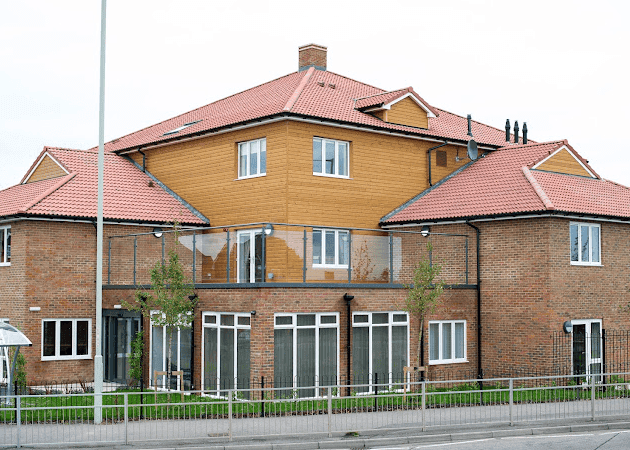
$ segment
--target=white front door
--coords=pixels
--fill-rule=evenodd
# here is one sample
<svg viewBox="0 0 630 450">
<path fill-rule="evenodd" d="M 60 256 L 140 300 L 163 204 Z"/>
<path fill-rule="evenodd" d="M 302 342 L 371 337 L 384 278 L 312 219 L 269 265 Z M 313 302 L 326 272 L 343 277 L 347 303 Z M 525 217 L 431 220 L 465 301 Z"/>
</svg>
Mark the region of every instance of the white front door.
<svg viewBox="0 0 630 450">
<path fill-rule="evenodd" d="M 585 381 L 590 384 L 592 376 L 596 376 L 595 382 L 601 382 L 602 364 L 602 323 L 601 319 L 587 319 L 583 320 L 572 320 L 573 329 L 572 338 L 572 353 L 573 375 L 586 375 Z"/>
</svg>

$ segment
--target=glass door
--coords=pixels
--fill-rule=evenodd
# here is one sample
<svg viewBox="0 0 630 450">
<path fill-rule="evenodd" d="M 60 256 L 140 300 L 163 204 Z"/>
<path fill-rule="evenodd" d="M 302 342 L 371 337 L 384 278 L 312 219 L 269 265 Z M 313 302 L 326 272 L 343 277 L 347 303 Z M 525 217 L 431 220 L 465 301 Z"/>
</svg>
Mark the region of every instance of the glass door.
<svg viewBox="0 0 630 450">
<path fill-rule="evenodd" d="M 129 382 L 129 358 L 131 351 L 131 342 L 134 338 L 140 329 L 140 314 L 134 312 L 115 310 L 103 310 L 103 342 L 104 372 L 104 381 L 125 384 Z"/>
<path fill-rule="evenodd" d="M 591 319 L 587 320 L 572 320 L 573 328 L 572 356 L 573 370 L 574 375 L 581 375 L 580 379 L 586 383 L 591 383 L 591 376 L 595 376 L 595 382 L 601 382 L 602 364 L 602 345 L 601 320 L 597 319 Z"/>
<path fill-rule="evenodd" d="M 262 230 L 246 230 L 238 232 L 238 278 L 237 282 L 242 283 L 248 283 L 261 282 L 264 280 L 263 269 L 263 241 Z"/>
</svg>

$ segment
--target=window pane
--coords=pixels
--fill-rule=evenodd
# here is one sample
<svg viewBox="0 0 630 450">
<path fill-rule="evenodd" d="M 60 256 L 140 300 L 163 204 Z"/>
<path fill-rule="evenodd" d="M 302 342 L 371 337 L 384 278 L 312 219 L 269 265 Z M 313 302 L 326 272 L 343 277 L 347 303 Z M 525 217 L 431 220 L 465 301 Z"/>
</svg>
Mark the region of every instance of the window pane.
<svg viewBox="0 0 630 450">
<path fill-rule="evenodd" d="M 247 172 L 248 167 L 247 160 L 248 148 L 248 144 L 244 143 L 246 144 L 239 144 L 239 176 L 243 177 L 248 175 L 248 170 Z"/>
<path fill-rule="evenodd" d="M 589 226 L 580 226 L 581 242 L 581 262 L 589 262 L 589 253 L 588 255 L 589 247 Z"/>
<path fill-rule="evenodd" d="M 238 325 L 250 325 L 250 317 L 238 317 Z"/>
<path fill-rule="evenodd" d="M 316 361 L 315 352 L 315 328 L 297 329 L 297 387 L 307 387 L 315 385 L 315 365 Z M 297 393 L 299 397 L 312 397 L 316 394 L 313 389 L 301 390 Z"/>
<path fill-rule="evenodd" d="M 372 323 L 375 324 L 387 324 L 389 321 L 389 317 L 388 313 L 376 313 L 372 314 Z"/>
<path fill-rule="evenodd" d="M 300 326 L 314 326 L 315 324 L 315 315 L 313 314 L 301 314 L 297 316 L 297 325 Z"/>
<path fill-rule="evenodd" d="M 6 230 L 4 229 L 0 229 L 0 263 L 3 263 L 8 261 L 5 261 L 5 236 Z"/>
<path fill-rule="evenodd" d="M 204 322 L 207 324 L 216 324 L 216 316 L 211 315 L 209 316 L 205 316 L 204 318 Z"/>
<path fill-rule="evenodd" d="M 334 265 L 335 263 L 335 231 L 325 231 L 325 264 Z"/>
<path fill-rule="evenodd" d="M 464 359 L 464 352 L 465 330 L 464 323 L 455 323 L 455 358 L 460 359 Z"/>
<path fill-rule="evenodd" d="M 59 356 L 69 356 L 73 354 L 72 350 L 72 321 L 60 321 L 60 350 Z"/>
<path fill-rule="evenodd" d="M 274 387 L 278 388 L 283 387 L 293 387 L 293 329 L 276 329 L 274 332 Z M 279 391 L 275 394 L 279 397 L 291 397 L 293 393 L 289 390 L 285 391 Z"/>
<path fill-rule="evenodd" d="M 179 361 L 179 370 L 184 372 L 182 379 L 183 386 L 180 382 L 180 389 L 190 390 L 192 385 L 192 374 L 191 370 L 192 354 L 192 328 L 181 328 L 180 331 Z M 174 339 L 174 345 L 177 345 Z"/>
<path fill-rule="evenodd" d="M 592 262 L 600 262 L 600 250 L 599 246 L 600 242 L 599 233 L 599 227 L 591 227 L 592 235 L 592 245 Z"/>
<path fill-rule="evenodd" d="M 76 355 L 88 355 L 89 351 L 88 344 L 89 329 L 88 325 L 88 321 L 81 320 L 77 322 L 77 348 Z M 123 347 L 121 353 L 126 353 L 127 338 L 119 340 L 122 341 Z M 119 326 L 119 329 L 123 329 L 125 332 L 125 338 L 126 336 L 126 326 Z"/>
<path fill-rule="evenodd" d="M 372 327 L 372 367 L 373 371 L 371 383 L 385 384 L 389 383 L 389 336 L 388 327 Z"/>
<path fill-rule="evenodd" d="M 392 329 L 392 382 L 400 382 L 404 380 L 403 366 L 407 366 L 407 326 L 394 326 Z"/>
<path fill-rule="evenodd" d="M 262 139 L 260 142 L 260 173 L 266 173 L 266 139 Z"/>
<path fill-rule="evenodd" d="M 319 332 L 319 385 L 324 386 L 337 384 L 337 328 L 322 328 Z"/>
<path fill-rule="evenodd" d="M 249 389 L 250 385 L 250 329 L 242 329 L 237 331 L 237 377 L 238 379 L 237 388 L 242 389 Z M 249 393 L 243 393 L 247 396 Z"/>
<path fill-rule="evenodd" d="M 217 384 L 217 376 L 218 347 L 217 349 L 218 341 L 217 337 L 218 335 L 218 328 L 204 328 L 204 389 L 209 390 L 216 390 Z"/>
<path fill-rule="evenodd" d="M 600 340 L 601 336 L 600 329 L 600 323 L 594 321 L 591 325 L 591 358 L 595 359 L 597 358 L 601 358 Z"/>
<path fill-rule="evenodd" d="M 339 265 L 348 265 L 348 250 L 349 232 L 338 232 L 339 246 Z"/>
<path fill-rule="evenodd" d="M 353 384 L 366 384 L 370 382 L 369 375 L 369 327 L 356 327 L 352 329 L 352 362 Z M 357 388 L 357 392 L 364 392 L 368 390 L 367 388 Z M 355 322 L 358 317 L 359 316 L 355 316 Z"/>
<path fill-rule="evenodd" d="M 234 376 L 235 378 L 234 369 L 234 329 L 228 328 L 222 328 L 220 331 L 220 354 L 221 358 L 220 365 L 220 389 L 230 389 L 234 388 Z"/>
<path fill-rule="evenodd" d="M 43 327 L 43 356 L 55 356 L 55 350 L 56 328 L 56 322 L 52 321 L 45 321 Z"/>
<path fill-rule="evenodd" d="M 6 230 L 6 262 L 10 262 L 11 260 L 11 230 L 10 228 Z"/>
<path fill-rule="evenodd" d="M 336 316 L 332 315 L 328 316 L 321 316 L 320 319 L 320 323 L 323 324 L 335 324 L 336 322 Z"/>
<path fill-rule="evenodd" d="M 407 315 L 405 314 L 394 314 L 393 317 L 393 322 L 406 322 L 407 320 Z"/>
<path fill-rule="evenodd" d="M 579 248 L 578 239 L 578 226 L 576 225 L 571 225 L 570 228 L 571 253 L 571 261 L 578 261 Z"/>
<path fill-rule="evenodd" d="M 279 316 L 277 317 L 276 318 L 276 325 L 291 325 L 292 323 L 292 317 L 290 316 Z"/>
<path fill-rule="evenodd" d="M 319 230 L 313 230 L 313 264 L 322 264 L 321 253 L 321 244 L 322 232 Z"/>
<path fill-rule="evenodd" d="M 243 233 L 239 235 L 238 263 L 239 277 L 239 282 L 243 282 L 247 283 L 250 282 L 250 266 L 251 256 L 250 247 L 251 243 L 250 242 L 251 238 L 249 233 Z"/>
<path fill-rule="evenodd" d="M 366 323 L 370 320 L 368 320 L 368 315 L 355 315 L 354 318 L 354 323 Z"/>
<path fill-rule="evenodd" d="M 430 360 L 439 360 L 439 324 L 435 323 L 429 324 L 429 351 L 430 355 L 429 356 Z"/>
<path fill-rule="evenodd" d="M 335 174 L 335 141 L 325 141 L 325 174 Z"/>
<path fill-rule="evenodd" d="M 259 141 L 251 141 L 250 144 L 250 169 L 249 174 L 254 175 L 258 174 L 258 168 L 259 146 Z"/>
<path fill-rule="evenodd" d="M 322 143 L 321 139 L 313 139 L 313 173 L 322 173 Z"/>
<path fill-rule="evenodd" d="M 233 326 L 234 324 L 234 315 L 230 314 L 222 314 L 221 317 L 221 325 L 229 326 Z"/>
<path fill-rule="evenodd" d="M 152 330 L 153 330 L 151 343 L 152 345 L 152 366 L 151 379 L 153 376 L 153 371 L 163 371 L 164 369 L 163 360 L 164 356 L 163 349 L 163 327 L 153 327 Z M 161 376 L 158 381 L 161 385 L 162 381 Z"/>
<path fill-rule="evenodd" d="M 451 327 L 451 323 L 442 323 L 442 359 L 452 359 L 452 346 Z"/>
<path fill-rule="evenodd" d="M 348 159 L 347 157 L 348 153 L 347 144 L 345 143 L 338 143 L 338 174 L 346 176 L 348 175 Z"/>
</svg>

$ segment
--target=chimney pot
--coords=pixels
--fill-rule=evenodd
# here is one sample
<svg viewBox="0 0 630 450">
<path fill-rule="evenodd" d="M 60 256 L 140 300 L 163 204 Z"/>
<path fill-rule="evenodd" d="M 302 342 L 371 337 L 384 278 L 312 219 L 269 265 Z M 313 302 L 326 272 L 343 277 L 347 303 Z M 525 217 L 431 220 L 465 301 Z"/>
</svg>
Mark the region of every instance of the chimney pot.
<svg viewBox="0 0 630 450">
<path fill-rule="evenodd" d="M 519 137 L 519 132 L 518 121 L 515 121 L 514 130 L 514 143 L 517 143 L 518 145 Z"/>
<path fill-rule="evenodd" d="M 468 113 L 467 118 L 468 131 L 467 135 L 471 137 L 473 136 L 471 128 L 471 115 L 469 114 Z"/>
<path fill-rule="evenodd" d="M 311 67 L 314 67 L 319 70 L 326 70 L 327 66 L 327 47 L 315 44 L 308 44 L 303 46 L 299 47 L 299 71 L 304 71 Z"/>
<path fill-rule="evenodd" d="M 510 129 L 511 127 L 509 119 L 506 119 L 505 129 L 506 133 L 506 142 L 509 142 L 510 140 Z"/>
<path fill-rule="evenodd" d="M 525 121 L 523 124 L 523 130 L 522 128 L 523 136 L 523 144 L 527 144 L 528 143 L 527 138 L 527 133 L 528 131 L 527 126 Z"/>
</svg>

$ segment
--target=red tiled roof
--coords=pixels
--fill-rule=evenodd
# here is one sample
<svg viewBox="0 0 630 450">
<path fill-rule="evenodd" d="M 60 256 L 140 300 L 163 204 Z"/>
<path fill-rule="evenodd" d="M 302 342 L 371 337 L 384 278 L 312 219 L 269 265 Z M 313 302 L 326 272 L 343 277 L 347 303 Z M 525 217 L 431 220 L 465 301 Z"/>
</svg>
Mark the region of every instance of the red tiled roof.
<svg viewBox="0 0 630 450">
<path fill-rule="evenodd" d="M 471 163 L 422 193 L 382 219 L 383 224 L 419 222 L 427 221 L 550 211 L 630 218 L 630 189 L 606 180 L 532 170 L 528 168 L 561 147 L 568 144 L 564 140 L 544 143 L 505 147 Z"/>
<path fill-rule="evenodd" d="M 468 141 L 466 119 L 427 105 L 437 117 L 429 118 L 429 129 L 423 129 L 389 123 L 371 115 L 357 110 L 356 99 L 375 98 L 381 95 L 389 101 L 411 92 L 426 104 L 410 87 L 402 90 L 389 92 L 331 72 L 310 68 L 306 71 L 293 73 L 199 108 L 106 143 L 106 151 L 114 152 L 204 133 L 257 119 L 283 114 L 311 117 L 362 126 L 453 140 Z M 478 143 L 495 146 L 505 146 L 505 132 L 473 121 L 473 136 Z M 198 122 L 174 134 L 163 134 L 190 122 Z"/>
<path fill-rule="evenodd" d="M 97 161 L 98 153 L 94 151 L 71 150 L 46 147 L 40 157 L 47 151 L 71 173 L 66 176 L 26 184 L 22 184 L 0 191 L 0 216 L 21 214 L 55 216 L 82 218 L 95 218 L 97 214 L 97 188 L 98 174 Z M 106 220 L 125 220 L 137 222 L 171 222 L 175 220 L 183 224 L 206 224 L 207 219 L 154 183 L 150 186 L 151 178 L 135 167 L 128 159 L 106 152 L 105 159 L 103 215 Z"/>
</svg>

